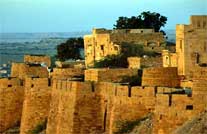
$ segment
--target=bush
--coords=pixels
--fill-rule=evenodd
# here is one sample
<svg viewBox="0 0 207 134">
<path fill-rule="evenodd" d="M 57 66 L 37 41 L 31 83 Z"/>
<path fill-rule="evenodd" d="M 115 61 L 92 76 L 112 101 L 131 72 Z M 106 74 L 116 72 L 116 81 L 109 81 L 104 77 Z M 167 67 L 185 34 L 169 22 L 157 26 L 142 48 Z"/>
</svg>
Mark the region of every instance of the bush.
<svg viewBox="0 0 207 134">
<path fill-rule="evenodd" d="M 37 134 L 41 132 L 46 129 L 47 122 L 46 118 L 45 121 L 42 122 L 36 125 L 36 127 L 34 129 L 29 131 L 30 134 Z"/>
</svg>

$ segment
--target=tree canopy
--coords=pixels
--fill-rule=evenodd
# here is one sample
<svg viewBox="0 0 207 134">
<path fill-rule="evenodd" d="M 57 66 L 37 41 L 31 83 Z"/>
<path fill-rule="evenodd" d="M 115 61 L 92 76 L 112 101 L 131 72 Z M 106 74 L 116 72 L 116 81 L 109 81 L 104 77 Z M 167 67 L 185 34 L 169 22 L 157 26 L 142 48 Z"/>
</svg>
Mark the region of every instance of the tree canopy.
<svg viewBox="0 0 207 134">
<path fill-rule="evenodd" d="M 114 26 L 114 29 L 153 29 L 156 31 L 154 32 L 159 32 L 162 26 L 163 27 L 164 27 L 167 21 L 167 17 L 161 15 L 161 14 L 153 12 L 147 11 L 148 12 L 143 12 L 139 15 L 137 16 L 133 16 L 129 18 L 127 17 L 119 17 Z"/>
<path fill-rule="evenodd" d="M 84 43 L 83 38 L 79 37 L 80 38 L 72 38 L 68 39 L 65 43 L 61 43 L 61 44 L 57 46 L 57 53 L 56 58 L 62 61 L 68 60 L 69 59 L 73 59 L 77 60 L 78 59 L 82 59 L 80 52 L 81 51 L 79 50 L 84 48 Z"/>
</svg>

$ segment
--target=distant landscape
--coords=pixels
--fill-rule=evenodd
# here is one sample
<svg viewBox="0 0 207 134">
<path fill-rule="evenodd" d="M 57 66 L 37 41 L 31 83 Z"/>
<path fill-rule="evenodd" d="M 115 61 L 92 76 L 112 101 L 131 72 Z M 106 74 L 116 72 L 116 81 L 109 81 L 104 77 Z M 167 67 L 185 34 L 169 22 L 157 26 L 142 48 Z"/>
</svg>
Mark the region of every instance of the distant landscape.
<svg viewBox="0 0 207 134">
<path fill-rule="evenodd" d="M 83 32 L 78 32 L 58 33 L 0 33 L 0 65 L 9 63 L 13 61 L 18 62 L 22 62 L 23 60 L 23 56 L 26 54 L 45 54 L 50 56 L 54 56 L 56 53 L 56 46 L 61 43 L 65 42 L 68 38 L 75 37 L 82 37 L 85 35 L 90 33 L 90 31 L 85 31 Z M 175 30 L 165 30 L 166 33 L 168 37 L 167 41 L 171 42 L 175 42 Z"/>
</svg>

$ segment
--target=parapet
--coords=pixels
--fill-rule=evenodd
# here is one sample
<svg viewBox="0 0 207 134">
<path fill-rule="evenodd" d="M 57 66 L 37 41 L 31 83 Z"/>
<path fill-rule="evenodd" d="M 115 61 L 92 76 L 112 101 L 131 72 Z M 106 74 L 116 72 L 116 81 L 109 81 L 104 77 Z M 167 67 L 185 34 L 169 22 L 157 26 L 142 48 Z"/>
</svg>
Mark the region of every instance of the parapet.
<svg viewBox="0 0 207 134">
<path fill-rule="evenodd" d="M 206 30 L 207 26 L 207 15 L 194 15 L 190 17 L 190 24 L 195 28 L 205 28 Z"/>
<path fill-rule="evenodd" d="M 23 86 L 23 81 L 18 78 L 0 78 L 0 88 L 17 87 L 15 86 Z"/>
<path fill-rule="evenodd" d="M 85 81 L 89 81 L 102 82 L 121 82 L 125 76 L 126 77 L 134 76 L 138 75 L 138 69 L 130 69 L 124 68 L 110 69 L 104 68 L 102 69 L 91 69 L 85 70 Z"/>
<path fill-rule="evenodd" d="M 47 69 L 47 68 L 40 66 L 42 65 L 33 64 L 17 63 L 12 63 L 11 73 L 11 77 L 17 77 L 21 79 L 25 79 L 27 77 L 34 77 L 47 78 L 49 77 L 49 73 Z"/>
<path fill-rule="evenodd" d="M 52 74 L 52 78 L 55 79 L 69 79 L 81 77 L 84 75 L 84 70 L 81 68 L 54 68 Z"/>
<path fill-rule="evenodd" d="M 48 67 L 52 66 L 51 65 L 51 60 L 49 56 L 43 55 L 25 55 L 24 58 L 24 62 L 27 63 L 40 64 L 44 64 Z"/>
<path fill-rule="evenodd" d="M 168 67 L 164 68 L 160 67 L 162 68 L 148 68 L 143 70 L 142 85 L 143 86 L 153 86 L 170 87 L 180 87 L 180 79 L 177 72 L 177 68 L 175 67 Z"/>
</svg>

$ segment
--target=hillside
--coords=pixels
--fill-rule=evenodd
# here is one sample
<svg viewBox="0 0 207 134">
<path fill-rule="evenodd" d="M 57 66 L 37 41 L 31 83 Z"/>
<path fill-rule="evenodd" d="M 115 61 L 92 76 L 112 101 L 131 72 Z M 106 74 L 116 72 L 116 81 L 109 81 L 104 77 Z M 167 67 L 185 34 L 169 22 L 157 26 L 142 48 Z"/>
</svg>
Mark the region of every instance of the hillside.
<svg viewBox="0 0 207 134">
<path fill-rule="evenodd" d="M 188 121 L 182 126 L 173 132 L 173 134 L 207 134 L 207 111 L 205 111 L 205 112 L 196 117 L 189 121 Z"/>
</svg>

